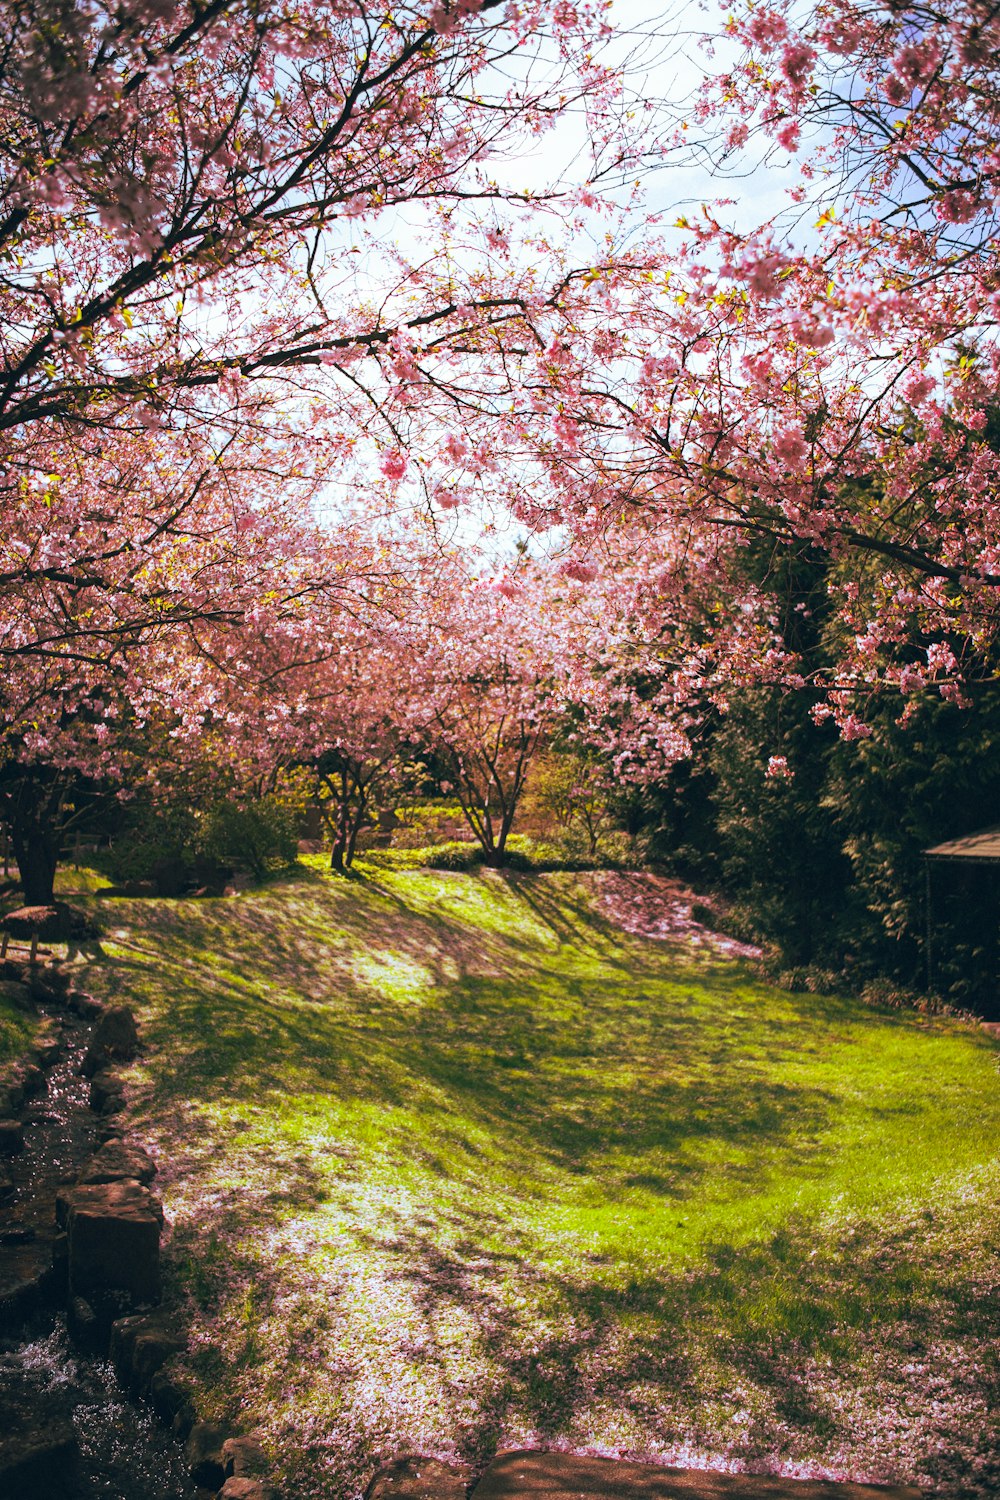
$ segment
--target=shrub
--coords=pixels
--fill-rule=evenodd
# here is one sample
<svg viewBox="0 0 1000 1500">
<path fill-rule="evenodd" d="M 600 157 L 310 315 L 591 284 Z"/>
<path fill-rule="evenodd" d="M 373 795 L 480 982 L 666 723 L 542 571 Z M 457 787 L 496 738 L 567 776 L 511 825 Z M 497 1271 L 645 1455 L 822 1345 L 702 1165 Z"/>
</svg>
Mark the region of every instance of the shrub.
<svg viewBox="0 0 1000 1500">
<path fill-rule="evenodd" d="M 423 863 L 428 868 L 459 872 L 467 872 L 482 866 L 484 862 L 484 852 L 477 843 L 450 841 L 427 851 Z"/>
<path fill-rule="evenodd" d="M 220 800 L 201 808 L 178 803 L 139 807 L 133 812 L 130 825 L 109 850 L 103 863 L 112 879 L 122 882 L 153 882 L 161 894 L 178 894 L 189 886 L 216 882 L 234 868 L 248 869 L 256 879 L 294 862 L 297 848 L 292 811 L 268 797 L 241 804 L 231 800 Z"/>
<path fill-rule="evenodd" d="M 272 798 L 267 797 L 242 804 L 227 800 L 216 804 L 201 817 L 196 844 L 197 853 L 207 861 L 221 866 L 247 869 L 258 879 L 295 862 L 297 845 L 292 812 Z"/>
</svg>

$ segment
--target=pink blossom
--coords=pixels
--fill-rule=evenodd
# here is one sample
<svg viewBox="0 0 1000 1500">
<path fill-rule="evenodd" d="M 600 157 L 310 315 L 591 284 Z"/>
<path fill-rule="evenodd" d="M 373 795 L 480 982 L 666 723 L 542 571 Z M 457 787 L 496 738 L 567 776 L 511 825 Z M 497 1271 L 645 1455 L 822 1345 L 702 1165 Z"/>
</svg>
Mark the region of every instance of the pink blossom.
<svg viewBox="0 0 1000 1500">
<path fill-rule="evenodd" d="M 407 467 L 407 457 L 398 450 L 391 450 L 382 457 L 380 464 L 380 470 L 391 481 L 399 481 L 405 474 Z"/>
<path fill-rule="evenodd" d="M 905 388 L 906 399 L 914 406 L 920 406 L 935 389 L 935 380 L 926 374 L 919 374 L 909 381 Z"/>
<path fill-rule="evenodd" d="M 747 32 L 751 39 L 764 51 L 771 51 L 787 37 L 788 33 L 787 23 L 781 14 L 773 10 L 761 10 L 754 15 L 747 26 Z"/>
<path fill-rule="evenodd" d="M 787 428 L 776 437 L 772 446 L 772 451 L 775 458 L 786 470 L 795 471 L 801 468 L 809 454 L 809 448 L 800 426 L 796 425 Z"/>
<path fill-rule="evenodd" d="M 854 741 L 870 737 L 873 731 L 870 726 L 851 712 L 839 720 L 841 738 L 847 741 Z"/>
<path fill-rule="evenodd" d="M 849 18 L 837 18 L 826 26 L 821 35 L 823 45 L 834 54 L 847 55 L 859 49 L 863 38 L 863 27 L 856 21 Z"/>
<path fill-rule="evenodd" d="M 782 53 L 780 62 L 781 72 L 785 79 L 796 89 L 804 88 L 816 59 L 816 52 L 802 41 L 795 41 L 785 47 Z"/>
<path fill-rule="evenodd" d="M 793 774 L 784 755 L 773 755 L 769 757 L 765 774 L 768 779 L 791 779 Z"/>
<path fill-rule="evenodd" d="M 954 190 L 945 194 L 935 205 L 935 212 L 943 222 L 953 224 L 962 224 L 970 222 L 978 211 L 979 205 L 974 194 L 967 190 Z"/>
<path fill-rule="evenodd" d="M 789 152 L 793 152 L 798 148 L 800 137 L 800 128 L 796 120 L 788 120 L 777 130 L 775 137 L 777 143 Z"/>
</svg>

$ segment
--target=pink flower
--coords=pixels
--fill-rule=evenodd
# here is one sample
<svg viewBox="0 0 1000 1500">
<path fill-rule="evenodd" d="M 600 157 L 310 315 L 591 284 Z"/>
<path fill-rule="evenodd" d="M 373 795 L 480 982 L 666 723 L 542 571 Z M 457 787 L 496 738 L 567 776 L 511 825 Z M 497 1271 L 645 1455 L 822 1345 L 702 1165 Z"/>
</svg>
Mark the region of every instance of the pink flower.
<svg viewBox="0 0 1000 1500">
<path fill-rule="evenodd" d="M 840 721 L 840 728 L 841 738 L 848 742 L 870 737 L 872 733 L 872 728 L 853 714 L 849 714 Z"/>
<path fill-rule="evenodd" d="M 863 37 L 862 27 L 858 24 L 845 19 L 839 19 L 830 23 L 822 33 L 822 40 L 825 47 L 834 54 L 848 55 L 859 47 Z"/>
<path fill-rule="evenodd" d="M 788 151 L 793 152 L 797 149 L 800 137 L 800 127 L 794 119 L 785 122 L 777 132 L 775 138 L 778 144 Z"/>
<path fill-rule="evenodd" d="M 921 374 L 912 379 L 905 388 L 904 393 L 908 402 L 914 406 L 918 406 L 925 401 L 935 388 L 935 381 L 926 374 Z"/>
<path fill-rule="evenodd" d="M 581 583 L 590 583 L 598 576 L 598 569 L 594 564 L 581 560 L 575 560 L 566 564 L 562 569 L 564 576 Z"/>
<path fill-rule="evenodd" d="M 939 62 L 941 56 L 939 47 L 930 41 L 919 44 L 911 44 L 903 47 L 893 60 L 893 69 L 898 76 L 913 87 L 923 82 L 933 73 Z"/>
<path fill-rule="evenodd" d="M 747 28 L 750 37 L 763 51 L 771 51 L 787 37 L 788 29 L 785 19 L 772 9 L 760 12 L 752 18 Z"/>
<path fill-rule="evenodd" d="M 465 438 L 450 433 L 444 444 L 444 450 L 450 460 L 456 464 L 464 461 L 468 454 L 469 446 Z"/>
<path fill-rule="evenodd" d="M 965 190 L 955 190 L 945 194 L 936 205 L 936 213 L 943 222 L 955 224 L 969 223 L 975 216 L 978 208 L 977 200 L 972 192 Z"/>
<path fill-rule="evenodd" d="M 397 450 L 391 450 L 384 455 L 380 464 L 381 473 L 393 482 L 399 481 L 405 473 L 407 468 L 407 457 Z"/>
<path fill-rule="evenodd" d="M 794 426 L 786 429 L 775 438 L 772 449 L 774 457 L 786 470 L 796 470 L 802 466 L 808 454 L 808 445 L 800 427 Z"/>
<path fill-rule="evenodd" d="M 782 52 L 781 61 L 781 71 L 786 80 L 797 90 L 801 90 L 807 82 L 816 56 L 815 51 L 803 42 L 791 42 Z"/>
<path fill-rule="evenodd" d="M 774 755 L 769 758 L 765 774 L 768 779 L 791 779 L 793 774 L 784 755 Z"/>
</svg>

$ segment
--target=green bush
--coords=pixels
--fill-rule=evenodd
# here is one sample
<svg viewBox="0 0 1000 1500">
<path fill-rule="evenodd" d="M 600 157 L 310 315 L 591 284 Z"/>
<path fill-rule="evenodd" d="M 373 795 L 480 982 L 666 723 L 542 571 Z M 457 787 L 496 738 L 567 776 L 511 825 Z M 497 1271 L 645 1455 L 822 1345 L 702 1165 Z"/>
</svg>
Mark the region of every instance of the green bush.
<svg viewBox="0 0 1000 1500">
<path fill-rule="evenodd" d="M 197 841 L 197 853 L 210 863 L 249 870 L 258 879 L 295 861 L 297 850 L 296 835 L 291 812 L 273 798 L 267 797 L 242 804 L 227 800 L 214 805 L 200 818 Z"/>
<path fill-rule="evenodd" d="M 100 856 L 100 863 L 111 880 L 124 883 L 156 881 L 167 867 L 187 873 L 192 864 L 198 829 L 198 821 L 194 809 L 190 805 L 170 804 L 156 806 L 147 804 L 136 806 L 131 810 L 126 828 Z"/>
<path fill-rule="evenodd" d="M 482 848 L 476 843 L 469 842 L 449 841 L 427 851 L 423 863 L 427 868 L 459 872 L 468 872 L 483 865 L 484 855 Z"/>
<path fill-rule="evenodd" d="M 271 797 L 243 803 L 223 799 L 201 807 L 176 803 L 136 807 L 125 832 L 116 840 L 102 861 L 107 874 L 117 882 L 152 882 L 162 894 L 177 894 L 188 886 L 213 883 L 235 868 L 248 870 L 256 879 L 294 862 L 297 848 L 292 812 Z"/>
</svg>

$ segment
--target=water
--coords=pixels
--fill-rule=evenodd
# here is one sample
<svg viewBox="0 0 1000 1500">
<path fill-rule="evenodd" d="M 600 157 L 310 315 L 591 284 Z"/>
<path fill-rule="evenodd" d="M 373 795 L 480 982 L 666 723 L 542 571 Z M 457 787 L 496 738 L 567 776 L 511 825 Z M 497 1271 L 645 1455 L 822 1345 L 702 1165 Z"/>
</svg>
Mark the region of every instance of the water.
<svg viewBox="0 0 1000 1500">
<path fill-rule="evenodd" d="M 186 1500 L 193 1500 L 197 1492 L 190 1482 L 179 1445 L 149 1411 L 126 1399 L 108 1362 L 82 1356 L 71 1346 L 63 1318 L 44 1318 L 40 1316 L 17 1339 L 0 1340 L 0 1393 L 13 1399 L 18 1409 L 31 1414 L 32 1425 L 48 1437 L 65 1429 L 72 1432 L 79 1455 L 72 1476 L 67 1472 L 58 1489 L 60 1500 Z"/>
<path fill-rule="evenodd" d="M 50 1268 L 55 1235 L 54 1204 L 59 1188 L 72 1182 L 99 1141 L 101 1127 L 88 1106 L 89 1084 L 78 1072 L 91 1028 L 82 1022 L 42 1007 L 63 1043 L 63 1055 L 48 1072 L 48 1090 L 31 1101 L 24 1113 L 25 1150 L 10 1163 L 15 1190 L 0 1206 L 0 1307 L 42 1303 L 16 1320 L 15 1327 L 0 1335 L 0 1439 L 4 1429 L 64 1443 L 58 1486 L 48 1490 L 45 1480 L 32 1494 L 53 1494 L 64 1500 L 193 1500 L 197 1493 L 187 1475 L 180 1447 L 149 1410 L 131 1401 L 122 1393 L 109 1362 L 81 1354 L 70 1342 L 63 1316 L 23 1291 Z"/>
</svg>

